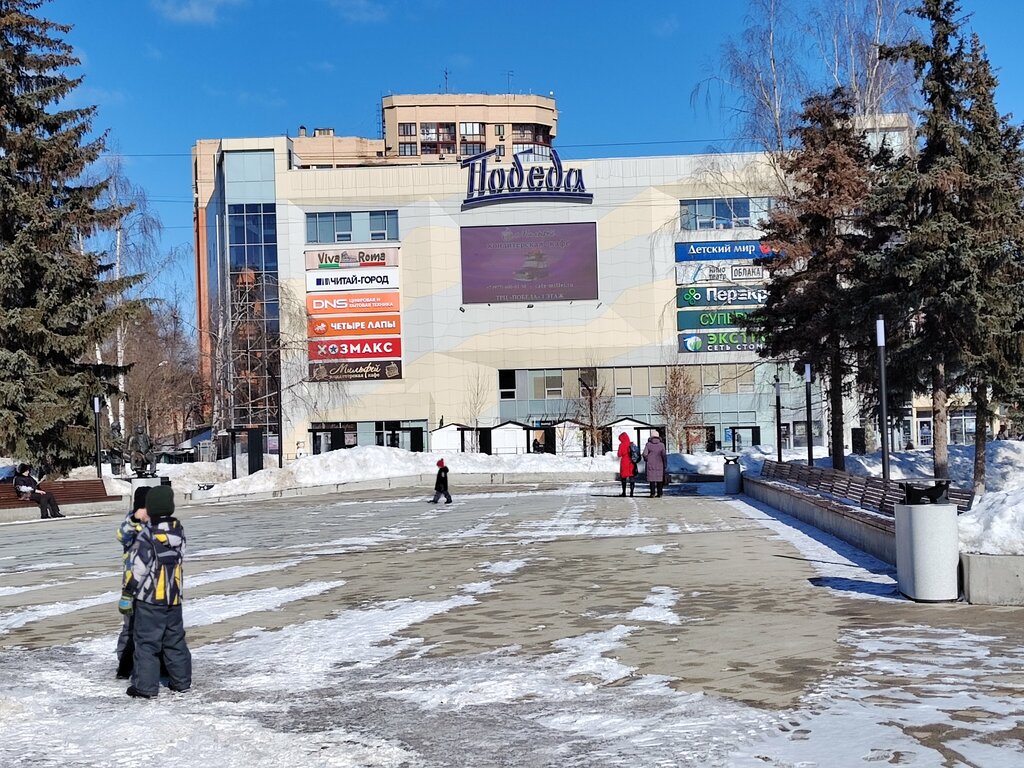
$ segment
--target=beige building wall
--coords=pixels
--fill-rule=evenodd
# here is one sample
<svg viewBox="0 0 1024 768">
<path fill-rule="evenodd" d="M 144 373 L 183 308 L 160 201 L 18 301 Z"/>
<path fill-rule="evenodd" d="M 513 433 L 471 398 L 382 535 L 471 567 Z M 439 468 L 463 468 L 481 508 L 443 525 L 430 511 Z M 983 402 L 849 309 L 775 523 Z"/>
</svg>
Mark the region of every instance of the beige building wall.
<svg viewBox="0 0 1024 768">
<path fill-rule="evenodd" d="M 305 214 L 332 211 L 398 210 L 400 242 L 400 284 L 404 375 L 402 380 L 340 383 L 306 382 L 306 351 L 299 343 L 283 353 L 284 425 L 286 448 L 306 438 L 310 422 L 398 420 L 426 420 L 429 428 L 468 417 L 472 384 L 481 377 L 488 393 L 480 423 L 497 423 L 497 370 L 502 369 L 661 365 L 678 362 L 674 244 L 678 240 L 756 240 L 755 229 L 679 233 L 679 200 L 685 197 L 766 193 L 772 176 L 756 154 L 727 156 L 606 159 L 564 163 L 581 170 L 594 203 L 510 202 L 462 212 L 467 170 L 454 165 L 396 166 L 301 170 L 280 166 L 276 182 L 278 225 L 279 274 L 284 291 L 293 296 L 293 312 L 282 311 L 282 335 L 297 340 L 305 335 Z M 463 304 L 461 278 L 460 227 L 567 223 L 597 222 L 599 293 L 597 300 L 496 304 Z M 687 362 L 749 360 L 750 352 L 690 355 Z"/>
</svg>

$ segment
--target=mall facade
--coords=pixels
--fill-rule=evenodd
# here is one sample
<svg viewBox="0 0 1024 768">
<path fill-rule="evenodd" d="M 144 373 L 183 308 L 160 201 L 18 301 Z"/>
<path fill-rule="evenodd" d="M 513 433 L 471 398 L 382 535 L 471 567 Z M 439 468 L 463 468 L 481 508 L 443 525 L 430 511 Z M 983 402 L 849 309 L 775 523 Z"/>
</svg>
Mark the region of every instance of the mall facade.
<svg viewBox="0 0 1024 768">
<path fill-rule="evenodd" d="M 807 445 L 805 386 L 788 365 L 759 358 L 756 341 L 737 329 L 737 318 L 765 300 L 765 272 L 753 262 L 761 254 L 757 224 L 772 205 L 773 175 L 760 153 L 585 159 L 562 158 L 554 146 L 557 122 L 553 99 L 538 97 L 435 96 L 385 98 L 380 139 L 338 137 L 329 129 L 300 130 L 296 136 L 202 140 L 193 148 L 199 328 L 204 372 L 212 385 L 215 415 L 226 428 L 261 427 L 284 457 L 372 443 L 429 450 L 432 430 L 454 423 L 478 428 L 516 421 L 544 443 L 544 427 L 579 416 L 580 405 L 596 397 L 610 408 L 601 421 L 626 417 L 658 427 L 665 423 L 654 402 L 665 386 L 666 366 L 683 365 L 702 391 L 694 422 L 720 447 L 776 442 L 776 376 L 780 383 L 784 445 Z M 821 393 L 813 384 L 811 430 L 815 444 L 824 444 Z"/>
</svg>

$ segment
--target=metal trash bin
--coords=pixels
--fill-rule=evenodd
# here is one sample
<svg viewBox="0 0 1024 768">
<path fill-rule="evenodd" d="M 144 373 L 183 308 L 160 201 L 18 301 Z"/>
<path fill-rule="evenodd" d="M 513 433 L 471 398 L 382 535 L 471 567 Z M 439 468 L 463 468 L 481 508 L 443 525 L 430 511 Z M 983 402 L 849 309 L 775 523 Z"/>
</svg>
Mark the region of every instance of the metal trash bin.
<svg viewBox="0 0 1024 768">
<path fill-rule="evenodd" d="M 742 492 L 742 469 L 739 463 L 739 455 L 724 456 L 724 490 L 726 494 L 738 494 Z"/>
<path fill-rule="evenodd" d="M 959 538 L 956 505 L 948 503 L 945 493 L 950 481 L 940 480 L 926 484 L 903 482 L 905 504 L 895 504 L 896 560 L 898 589 L 905 597 L 920 602 L 955 602 L 959 596 L 958 568 L 959 562 Z"/>
</svg>

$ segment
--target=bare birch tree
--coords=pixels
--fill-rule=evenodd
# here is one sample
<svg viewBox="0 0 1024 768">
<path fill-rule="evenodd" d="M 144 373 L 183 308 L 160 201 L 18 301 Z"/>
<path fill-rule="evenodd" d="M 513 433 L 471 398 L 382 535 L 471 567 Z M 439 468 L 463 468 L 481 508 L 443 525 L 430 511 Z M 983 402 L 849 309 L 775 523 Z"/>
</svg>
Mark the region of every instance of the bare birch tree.
<svg viewBox="0 0 1024 768">
<path fill-rule="evenodd" d="M 701 387 L 682 365 L 670 365 L 666 367 L 665 385 L 663 391 L 654 398 L 654 407 L 665 420 L 667 437 L 670 445 L 673 441 L 680 452 L 689 450 L 687 427 L 692 426 L 691 422 L 693 417 L 697 412 L 701 396 Z"/>
</svg>

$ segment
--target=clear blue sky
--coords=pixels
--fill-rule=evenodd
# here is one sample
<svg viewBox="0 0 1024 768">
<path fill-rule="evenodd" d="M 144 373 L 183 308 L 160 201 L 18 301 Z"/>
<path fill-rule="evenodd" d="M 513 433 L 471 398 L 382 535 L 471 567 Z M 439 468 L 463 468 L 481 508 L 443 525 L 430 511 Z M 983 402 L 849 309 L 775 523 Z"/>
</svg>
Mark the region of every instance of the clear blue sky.
<svg viewBox="0 0 1024 768">
<path fill-rule="evenodd" d="M 721 43 L 741 28 L 747 0 L 607 2 L 603 0 L 564 0 L 542 3 L 441 0 L 52 0 L 39 12 L 45 17 L 75 26 L 68 38 L 81 60 L 85 82 L 75 99 L 100 106 L 96 128 L 109 130 L 109 148 L 126 156 L 127 175 L 145 190 L 164 225 L 163 248 L 192 245 L 190 149 L 198 138 L 295 134 L 298 126 L 333 127 L 342 135 L 378 136 L 380 96 L 390 93 L 431 93 L 443 90 L 446 68 L 450 92 L 554 92 L 560 113 L 558 146 L 565 157 L 694 153 L 730 137 L 725 115 L 690 106 L 690 95 L 696 83 L 714 72 Z M 1019 48 L 1024 5 L 1020 0 L 961 0 L 971 28 L 978 32 L 1000 77 L 999 109 L 1024 119 L 1024 72 Z"/>
</svg>

